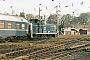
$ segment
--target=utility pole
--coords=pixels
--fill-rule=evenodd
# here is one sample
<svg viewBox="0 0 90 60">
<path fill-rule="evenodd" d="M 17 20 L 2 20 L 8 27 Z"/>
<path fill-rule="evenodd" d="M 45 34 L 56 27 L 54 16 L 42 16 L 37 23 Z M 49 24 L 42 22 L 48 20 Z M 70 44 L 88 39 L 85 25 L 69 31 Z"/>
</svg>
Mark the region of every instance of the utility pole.
<svg viewBox="0 0 90 60">
<path fill-rule="evenodd" d="M 59 37 L 59 30 L 58 26 L 59 26 L 58 14 L 58 6 L 56 6 L 56 14 L 57 26 L 57 33 Z"/>
<path fill-rule="evenodd" d="M 60 10 L 58 10 L 58 7 L 61 7 L 57 5 L 56 7 L 55 5 L 56 10 L 56 14 L 57 26 L 56 24 L 57 30 L 57 34 L 59 37 L 59 21 L 58 16 L 58 12 L 60 12 Z"/>
<path fill-rule="evenodd" d="M 59 6 L 57 5 L 55 7 L 56 8 L 56 20 L 57 20 L 56 30 L 57 29 L 57 35 L 59 36 L 59 19 L 58 19 L 58 12 L 60 12 L 60 10 L 58 10 L 58 7 L 60 8 L 60 5 Z M 53 2 L 54 0 L 52 0 Z M 60 3 L 59 4 L 60 4 Z"/>
<path fill-rule="evenodd" d="M 10 7 L 12 11 L 11 15 L 12 13 L 12 15 L 15 14 L 15 9 L 14 11 L 13 6 L 10 6 Z"/>
<path fill-rule="evenodd" d="M 40 17 L 40 13 L 41 9 L 40 11 L 40 5 L 42 4 L 39 4 L 39 19 L 41 19 Z"/>
</svg>

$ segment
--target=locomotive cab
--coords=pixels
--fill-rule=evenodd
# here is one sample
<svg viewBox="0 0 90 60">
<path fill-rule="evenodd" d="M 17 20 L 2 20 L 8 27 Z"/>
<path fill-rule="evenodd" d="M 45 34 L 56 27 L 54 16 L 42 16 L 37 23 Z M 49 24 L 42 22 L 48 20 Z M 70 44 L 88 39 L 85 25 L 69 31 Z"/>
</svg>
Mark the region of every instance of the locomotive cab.
<svg viewBox="0 0 90 60">
<path fill-rule="evenodd" d="M 29 22 L 28 33 L 28 37 L 31 38 L 35 38 L 36 37 L 35 32 L 36 34 L 36 30 L 39 34 L 39 28 L 34 27 L 37 26 L 39 27 L 40 23 L 40 20 L 36 19 L 31 19 Z"/>
<path fill-rule="evenodd" d="M 28 22 L 30 23 L 29 26 L 29 32 L 27 33 L 29 33 L 31 38 L 35 38 L 40 39 L 53 37 L 57 34 L 55 30 L 55 26 L 51 24 L 47 25 L 49 24 L 42 24 L 42 21 L 38 19 L 32 19 Z"/>
</svg>

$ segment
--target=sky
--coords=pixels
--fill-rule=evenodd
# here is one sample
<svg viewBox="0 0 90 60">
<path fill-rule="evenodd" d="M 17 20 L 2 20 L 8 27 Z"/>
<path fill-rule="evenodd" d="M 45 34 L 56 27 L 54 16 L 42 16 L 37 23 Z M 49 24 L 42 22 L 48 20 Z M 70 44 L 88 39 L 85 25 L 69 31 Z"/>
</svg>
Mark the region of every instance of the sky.
<svg viewBox="0 0 90 60">
<path fill-rule="evenodd" d="M 28 13 L 36 15 L 39 14 L 39 6 L 41 11 L 40 12 L 41 15 L 45 15 L 54 14 L 56 13 L 56 9 L 55 6 L 58 6 L 57 11 L 58 9 L 58 14 L 72 14 L 77 15 L 81 13 L 88 12 L 90 12 L 90 0 L 53 0 L 55 1 L 49 0 L 4 0 L 6 1 L 0 0 L 0 13 L 7 13 L 12 14 L 12 9 L 15 13 L 13 14 L 19 14 L 19 13 L 24 11 L 26 14 L 30 14 Z M 39 5 L 40 4 L 42 5 Z"/>
</svg>

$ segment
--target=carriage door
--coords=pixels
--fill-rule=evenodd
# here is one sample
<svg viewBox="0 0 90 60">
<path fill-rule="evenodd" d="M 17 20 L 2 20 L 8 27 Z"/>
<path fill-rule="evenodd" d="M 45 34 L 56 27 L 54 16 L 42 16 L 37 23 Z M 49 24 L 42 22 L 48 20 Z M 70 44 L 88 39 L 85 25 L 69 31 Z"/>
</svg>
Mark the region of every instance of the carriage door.
<svg viewBox="0 0 90 60">
<path fill-rule="evenodd" d="M 32 23 L 29 23 L 28 31 L 28 35 L 29 34 L 31 38 L 33 38 L 33 34 L 32 27 Z"/>
</svg>

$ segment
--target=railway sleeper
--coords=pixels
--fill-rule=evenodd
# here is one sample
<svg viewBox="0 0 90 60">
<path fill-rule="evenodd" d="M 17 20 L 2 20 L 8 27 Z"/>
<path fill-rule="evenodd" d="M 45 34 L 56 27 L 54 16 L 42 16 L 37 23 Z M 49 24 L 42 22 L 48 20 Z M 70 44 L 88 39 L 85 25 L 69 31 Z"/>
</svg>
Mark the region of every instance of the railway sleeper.
<svg viewBox="0 0 90 60">
<path fill-rule="evenodd" d="M 0 54 L 0 59 L 5 58 L 8 56 L 5 54 Z"/>
<path fill-rule="evenodd" d="M 84 49 L 83 51 L 90 52 L 90 47 L 86 47 L 85 51 Z"/>
<path fill-rule="evenodd" d="M 44 58 L 46 59 L 42 59 L 45 60 L 53 60 L 50 58 Z"/>
<path fill-rule="evenodd" d="M 13 56 L 23 53 L 23 51 L 13 51 L 15 52 L 6 53 L 7 56 Z"/>
<path fill-rule="evenodd" d="M 17 60 L 28 60 L 26 58 L 22 57 L 20 58 L 14 59 Z"/>
<path fill-rule="evenodd" d="M 37 57 L 41 56 L 40 52 L 39 54 L 36 54 L 33 56 Z"/>
<path fill-rule="evenodd" d="M 47 55 L 58 52 L 59 51 L 51 51 L 47 52 L 41 53 L 43 55 Z"/>
</svg>

